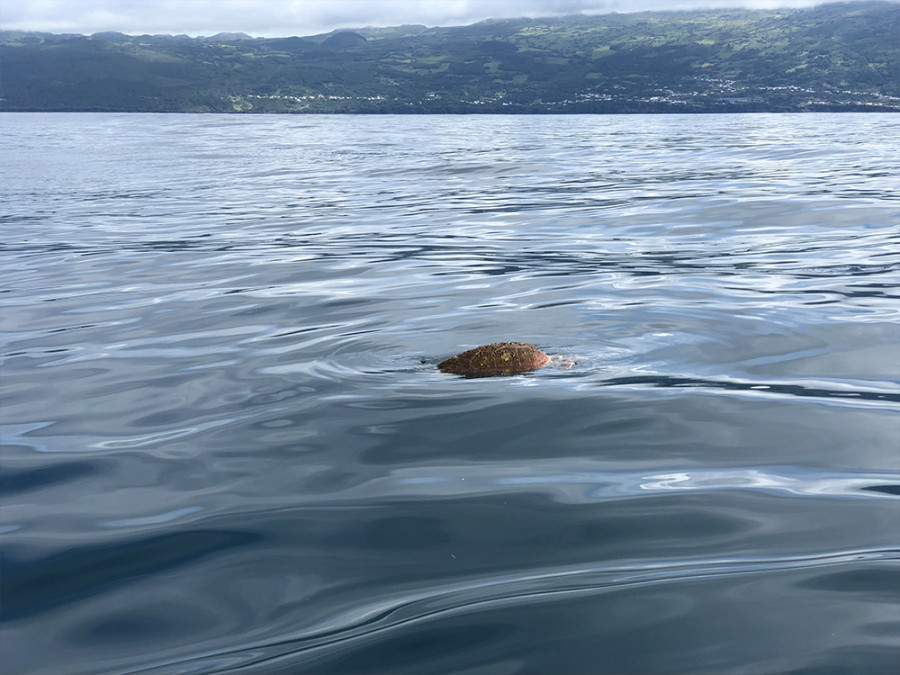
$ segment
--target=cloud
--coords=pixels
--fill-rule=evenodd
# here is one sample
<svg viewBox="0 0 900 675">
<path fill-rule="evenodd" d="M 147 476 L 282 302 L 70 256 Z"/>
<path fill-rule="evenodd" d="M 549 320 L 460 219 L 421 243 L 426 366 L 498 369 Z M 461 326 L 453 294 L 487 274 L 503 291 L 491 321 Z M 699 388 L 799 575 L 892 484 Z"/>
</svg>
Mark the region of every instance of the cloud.
<svg viewBox="0 0 900 675">
<path fill-rule="evenodd" d="M 308 35 L 343 28 L 396 25 L 414 23 L 432 26 L 463 25 L 490 18 L 534 17 L 566 14 L 622 12 L 730 7 L 758 8 L 803 7 L 821 4 L 818 0 L 285 0 L 61 0 L 4 0 L 0 21 L 0 29 L 89 34 L 104 31 L 118 31 L 131 34 L 156 33 L 210 35 L 219 32 L 243 32 L 257 36 Z"/>
</svg>

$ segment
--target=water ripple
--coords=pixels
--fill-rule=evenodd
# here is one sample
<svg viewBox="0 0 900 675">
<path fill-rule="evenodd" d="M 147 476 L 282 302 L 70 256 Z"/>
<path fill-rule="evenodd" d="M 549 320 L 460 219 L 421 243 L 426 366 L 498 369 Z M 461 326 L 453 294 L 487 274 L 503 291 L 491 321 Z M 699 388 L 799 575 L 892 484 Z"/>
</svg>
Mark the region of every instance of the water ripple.
<svg viewBox="0 0 900 675">
<path fill-rule="evenodd" d="M 470 616 L 501 608 L 507 611 L 538 603 L 570 601 L 580 597 L 658 585 L 678 585 L 695 580 L 706 580 L 858 566 L 862 563 L 900 562 L 900 548 L 832 552 L 806 556 L 688 561 L 660 561 L 651 565 L 612 567 L 586 565 L 573 569 L 560 569 L 463 581 L 382 598 L 355 606 L 351 612 L 322 619 L 314 631 L 285 636 L 278 640 L 256 644 L 192 659 L 125 672 L 148 674 L 209 672 L 213 666 L 240 673 L 265 672 L 284 667 L 305 667 L 307 660 L 314 664 L 328 651 L 343 652 L 397 630 L 423 623 L 437 622 L 452 616 Z"/>
<path fill-rule="evenodd" d="M 896 173 L 900 117 L 885 115 L 535 116 L 258 116 L 0 115 L 0 134 L 14 151 L 0 165 L 0 432 L 0 547 L 4 673 L 421 672 L 893 672 L 896 658 L 897 515 L 900 384 Z M 548 368 L 514 377 L 463 379 L 437 372 L 438 361 L 473 346 L 505 339 L 525 340 L 577 362 L 569 371 Z"/>
</svg>

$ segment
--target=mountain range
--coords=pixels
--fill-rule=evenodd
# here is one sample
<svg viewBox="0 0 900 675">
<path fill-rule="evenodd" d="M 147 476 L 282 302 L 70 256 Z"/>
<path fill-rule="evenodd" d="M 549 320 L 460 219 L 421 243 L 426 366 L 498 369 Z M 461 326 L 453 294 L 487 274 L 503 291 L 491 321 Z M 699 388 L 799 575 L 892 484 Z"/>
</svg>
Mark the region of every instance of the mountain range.
<svg viewBox="0 0 900 675">
<path fill-rule="evenodd" d="M 403 26 L 342 31 L 304 37 L 256 38 L 240 33 L 223 33 L 209 37 L 97 33 L 89 36 L 0 31 L 0 111 L 64 111 L 354 113 L 574 113 L 856 110 L 900 111 L 900 3 L 875 1 L 827 4 L 805 9 L 657 12 L 489 21 L 454 27 Z"/>
</svg>

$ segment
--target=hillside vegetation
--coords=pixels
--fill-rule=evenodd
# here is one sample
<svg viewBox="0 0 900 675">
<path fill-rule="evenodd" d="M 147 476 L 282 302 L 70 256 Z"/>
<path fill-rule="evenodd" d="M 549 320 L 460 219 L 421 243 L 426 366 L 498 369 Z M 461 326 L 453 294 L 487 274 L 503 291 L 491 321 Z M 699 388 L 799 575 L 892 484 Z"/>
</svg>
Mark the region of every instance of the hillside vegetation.
<svg viewBox="0 0 900 675">
<path fill-rule="evenodd" d="M 377 112 L 673 112 L 753 110 L 900 110 L 900 4 L 887 2 L 829 4 L 802 10 L 665 12 L 490 21 L 461 27 L 429 28 L 422 26 L 359 29 L 316 36 L 262 39 L 234 33 L 199 38 L 101 33 L 90 36 L 0 32 L 0 109 L 54 111 Z"/>
</svg>

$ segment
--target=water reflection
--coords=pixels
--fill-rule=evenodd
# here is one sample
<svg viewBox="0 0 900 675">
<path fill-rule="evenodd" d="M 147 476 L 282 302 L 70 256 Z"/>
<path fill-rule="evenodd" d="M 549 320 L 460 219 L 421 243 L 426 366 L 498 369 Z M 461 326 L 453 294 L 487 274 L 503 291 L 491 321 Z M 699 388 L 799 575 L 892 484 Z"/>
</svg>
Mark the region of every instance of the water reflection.
<svg viewBox="0 0 900 675">
<path fill-rule="evenodd" d="M 0 354 L 4 445 L 0 481 L 4 673 L 535 672 L 891 672 L 896 654 L 892 593 L 898 559 L 898 362 L 896 158 L 883 140 L 897 134 L 897 119 L 883 115 L 464 118 L 9 115 L 0 116 L 0 130 L 17 150 L 0 168 L 6 208 L 0 219 Z M 573 369 L 475 381 L 441 375 L 434 366 L 455 352 L 503 339 L 527 339 L 550 353 L 577 356 Z"/>
</svg>

